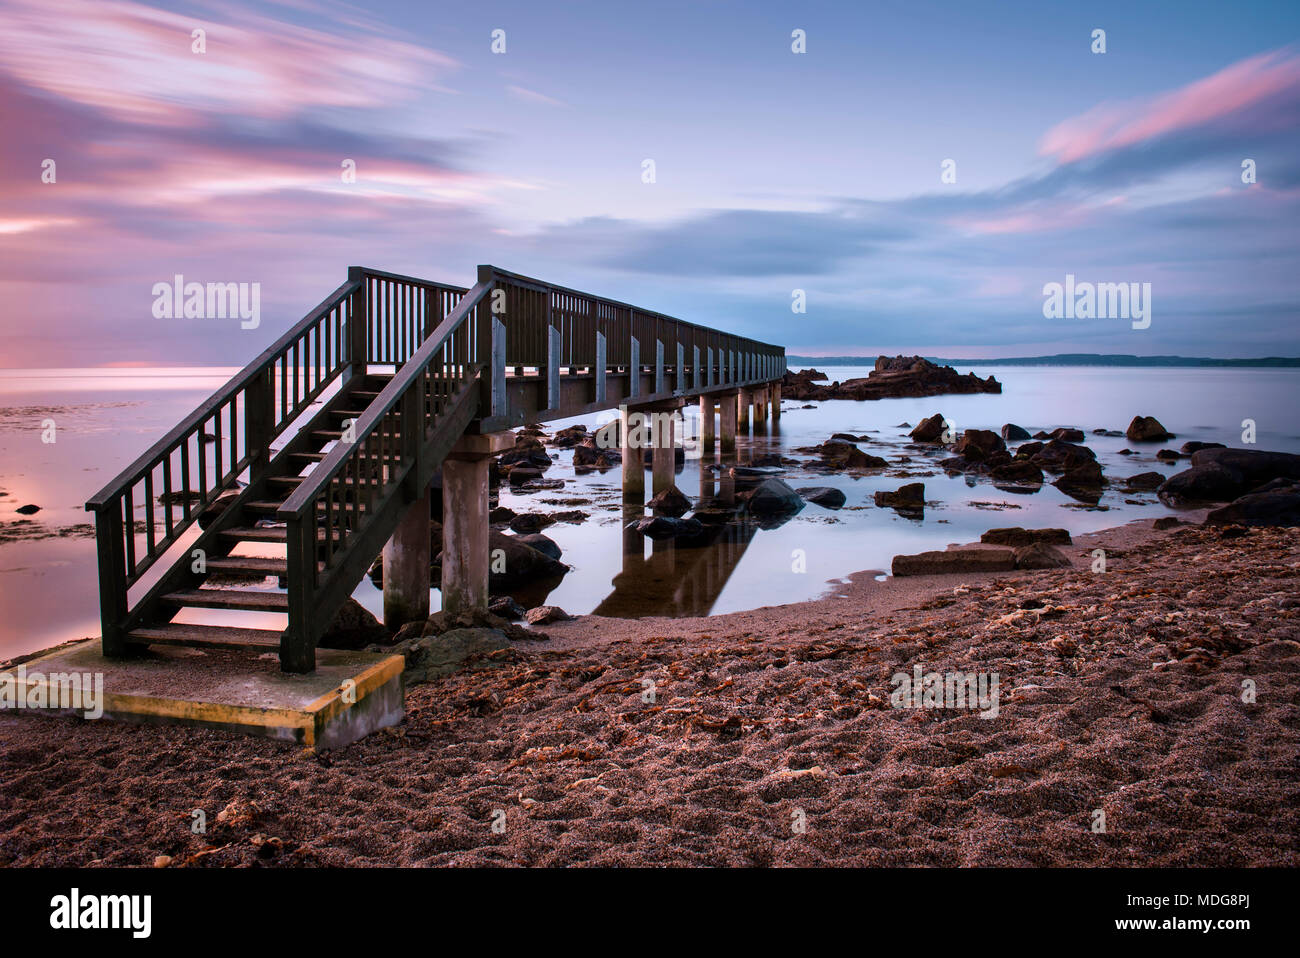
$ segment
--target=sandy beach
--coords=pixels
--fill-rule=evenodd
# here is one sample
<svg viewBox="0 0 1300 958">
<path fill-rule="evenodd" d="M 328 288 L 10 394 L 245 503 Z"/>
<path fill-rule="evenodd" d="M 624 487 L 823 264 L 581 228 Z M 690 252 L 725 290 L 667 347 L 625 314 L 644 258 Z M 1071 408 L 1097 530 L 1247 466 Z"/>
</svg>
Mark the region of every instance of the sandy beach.
<svg viewBox="0 0 1300 958">
<path fill-rule="evenodd" d="M 517 642 L 448 678 L 408 687 L 405 722 L 346 748 L 319 755 L 230 733 L 0 715 L 0 865 L 217 866 L 246 865 L 1207 866 L 1300 864 L 1300 537 L 1295 530 L 1184 526 L 1157 533 L 1141 522 L 1075 539 L 1071 569 L 883 580 L 866 570 L 822 600 L 705 618 L 620 620 L 589 616 L 547 626 L 548 642 Z M 975 710 L 893 708 L 891 676 L 919 665 L 926 671 L 992 671 L 1001 682 L 998 716 L 985 719 Z M 207 834 L 191 832 L 192 810 L 205 810 Z M 1096 548 L 1107 550 L 1106 573 L 1091 570 Z M 1254 682 L 1255 702 L 1243 702 L 1243 679 Z M 1106 831 L 1093 831 L 1100 808 Z"/>
</svg>

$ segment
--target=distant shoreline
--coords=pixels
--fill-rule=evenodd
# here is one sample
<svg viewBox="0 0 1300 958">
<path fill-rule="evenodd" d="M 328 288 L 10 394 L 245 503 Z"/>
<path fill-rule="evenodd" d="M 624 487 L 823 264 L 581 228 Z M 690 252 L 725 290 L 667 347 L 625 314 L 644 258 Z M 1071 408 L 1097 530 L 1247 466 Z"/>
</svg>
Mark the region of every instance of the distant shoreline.
<svg viewBox="0 0 1300 958">
<path fill-rule="evenodd" d="M 1300 368 L 1300 357 L 1269 357 L 1246 359 L 1232 359 L 1172 356 L 1154 356 L 1146 357 L 1127 355 L 1085 354 L 1058 354 L 1050 356 L 979 359 L 965 359 L 928 356 L 923 357 L 938 365 L 965 366 L 1088 366 L 1111 367 L 1159 367 Z M 819 357 L 787 354 L 787 363 L 800 366 L 874 366 L 876 356 L 827 356 Z"/>
</svg>

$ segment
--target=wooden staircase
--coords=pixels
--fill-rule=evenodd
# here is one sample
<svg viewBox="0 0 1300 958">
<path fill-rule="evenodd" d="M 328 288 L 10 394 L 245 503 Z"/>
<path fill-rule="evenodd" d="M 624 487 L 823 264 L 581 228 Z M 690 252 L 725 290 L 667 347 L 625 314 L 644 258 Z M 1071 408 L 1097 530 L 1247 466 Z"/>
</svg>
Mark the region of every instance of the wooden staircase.
<svg viewBox="0 0 1300 958">
<path fill-rule="evenodd" d="M 634 404 L 650 405 L 775 381 L 785 372 L 784 349 L 488 266 L 479 266 L 477 283 L 471 290 L 353 266 L 348 280 L 85 504 L 95 514 L 103 649 L 107 657 L 131 657 L 152 644 L 277 650 L 285 672 L 313 671 L 317 643 L 414 503 L 421 501 L 436 470 L 467 433 L 496 433 L 525 422 L 573 416 Z M 175 621 L 196 608 L 231 619 L 226 625 Z M 283 616 L 283 627 L 248 627 L 247 614 Z M 476 547 L 461 554 L 486 556 L 487 528 L 471 531 Z M 486 469 L 480 494 L 486 504 Z"/>
</svg>

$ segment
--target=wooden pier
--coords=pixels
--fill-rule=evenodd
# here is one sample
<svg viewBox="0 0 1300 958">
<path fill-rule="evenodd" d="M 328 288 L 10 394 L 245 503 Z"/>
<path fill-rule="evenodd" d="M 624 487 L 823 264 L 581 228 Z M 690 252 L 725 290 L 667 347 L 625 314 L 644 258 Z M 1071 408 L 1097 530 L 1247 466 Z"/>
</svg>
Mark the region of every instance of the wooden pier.
<svg viewBox="0 0 1300 958">
<path fill-rule="evenodd" d="M 478 283 L 469 290 L 355 266 L 339 288 L 87 503 L 96 520 L 103 653 L 123 659 L 150 645 L 237 647 L 277 651 L 284 672 L 313 672 L 317 642 L 378 555 L 385 555 L 385 623 L 393 627 L 429 614 L 428 487 L 436 471 L 443 471 L 444 520 L 443 608 L 486 607 L 488 600 L 488 482 L 491 457 L 512 445 L 511 427 L 607 410 L 663 411 L 698 402 L 703 420 L 702 441 L 734 451 L 737 431 L 779 411 L 785 349 L 488 266 L 478 267 Z M 187 607 L 282 613 L 288 621 L 284 630 L 175 623 Z M 208 580 L 214 576 L 279 576 L 279 592 L 225 588 Z M 672 437 L 656 443 L 651 476 L 655 492 L 672 481 Z M 624 448 L 624 494 L 644 493 L 643 450 Z M 276 557 L 237 554 L 244 542 L 284 551 Z M 211 519 L 194 535 L 201 514 Z"/>
</svg>

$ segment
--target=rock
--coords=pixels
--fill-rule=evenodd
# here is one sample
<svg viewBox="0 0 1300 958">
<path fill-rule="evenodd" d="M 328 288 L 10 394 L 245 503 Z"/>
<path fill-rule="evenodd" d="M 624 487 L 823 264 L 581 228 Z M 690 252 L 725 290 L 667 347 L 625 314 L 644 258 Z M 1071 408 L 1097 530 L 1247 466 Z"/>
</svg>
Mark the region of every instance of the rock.
<svg viewBox="0 0 1300 958">
<path fill-rule="evenodd" d="M 611 468 L 616 464 L 606 450 L 600 449 L 584 444 L 574 445 L 574 455 L 573 460 L 575 471 L 579 473 L 597 470 L 605 471 Z"/>
<path fill-rule="evenodd" d="M 797 490 L 798 494 L 806 501 L 826 508 L 837 509 L 843 506 L 846 501 L 846 496 L 841 490 L 831 487 L 805 487 Z"/>
<path fill-rule="evenodd" d="M 1187 441 L 1181 446 L 1181 452 L 1188 456 L 1203 449 L 1220 448 L 1226 448 L 1225 444 L 1213 442 Z"/>
<path fill-rule="evenodd" d="M 514 510 L 503 506 L 497 506 L 490 511 L 489 516 L 489 524 L 509 523 L 517 514 Z"/>
<path fill-rule="evenodd" d="M 1042 541 L 1038 541 L 1015 549 L 1014 554 L 1016 569 L 1034 570 L 1067 567 L 1071 565 L 1070 559 L 1062 552 L 1053 546 Z"/>
<path fill-rule="evenodd" d="M 201 529 L 206 530 L 229 506 L 240 493 L 240 490 L 229 490 L 222 493 L 199 514 L 198 523 Z M 21 512 L 25 509 L 30 508 L 34 511 L 37 507 L 29 507 L 25 506 L 17 511 Z"/>
<path fill-rule="evenodd" d="M 1121 450 L 1117 453 L 1118 455 L 1127 456 L 1135 455 L 1134 451 L 1126 448 Z"/>
<path fill-rule="evenodd" d="M 543 477 L 540 470 L 532 466 L 518 465 L 511 469 L 508 476 L 509 482 L 512 487 L 521 486 L 530 481 L 535 480 L 539 480 Z"/>
<path fill-rule="evenodd" d="M 919 510 L 925 507 L 925 488 L 923 483 L 916 482 L 903 485 L 893 492 L 885 491 L 878 491 L 874 493 L 875 504 L 880 507 L 888 507 L 903 510 Z"/>
<path fill-rule="evenodd" d="M 652 497 L 647 505 L 656 516 L 680 517 L 691 509 L 691 502 L 676 486 L 673 485 Z"/>
<path fill-rule="evenodd" d="M 1048 439 L 1055 439 L 1071 443 L 1081 443 L 1085 441 L 1085 436 L 1082 430 L 1071 427 L 1060 427 L 1048 434 Z"/>
<path fill-rule="evenodd" d="M 887 460 L 865 453 L 854 444 L 841 439 L 831 439 L 815 450 L 821 456 L 824 464 L 834 468 L 885 468 L 888 464 Z"/>
<path fill-rule="evenodd" d="M 641 519 L 633 524 L 635 531 L 650 538 L 658 540 L 699 535 L 705 530 L 700 520 L 693 518 L 678 518 L 663 516 L 654 516 Z"/>
<path fill-rule="evenodd" d="M 554 520 L 547 516 L 535 513 L 516 514 L 508 523 L 511 530 L 522 535 L 536 533 L 547 526 L 553 524 Z"/>
<path fill-rule="evenodd" d="M 1205 520 L 1206 525 L 1234 525 L 1246 527 L 1294 527 L 1300 524 L 1300 483 L 1293 483 L 1288 487 L 1273 486 L 1266 491 L 1251 493 L 1236 499 L 1228 505 L 1211 511 Z"/>
<path fill-rule="evenodd" d="M 1157 531 L 1161 531 L 1187 524 L 1177 517 L 1167 516 L 1158 518 L 1153 522 L 1153 529 Z"/>
<path fill-rule="evenodd" d="M 1171 504 L 1190 502 L 1230 502 L 1275 479 L 1300 480 L 1300 455 L 1276 452 L 1226 448 L 1209 448 L 1192 453 L 1191 468 L 1172 476 L 1157 490 L 1161 499 Z"/>
<path fill-rule="evenodd" d="M 1017 449 L 1016 458 L 1027 458 L 1046 472 L 1065 473 L 1091 462 L 1095 462 L 1095 453 L 1086 446 L 1073 444 L 1059 439 L 1053 439 L 1044 443 L 1026 443 Z"/>
<path fill-rule="evenodd" d="M 1125 431 L 1126 438 L 1134 442 L 1157 442 L 1175 438 L 1155 417 L 1135 416 Z"/>
<path fill-rule="evenodd" d="M 913 441 L 920 443 L 939 443 L 944 435 L 950 430 L 945 417 L 941 414 L 936 414 L 921 421 L 909 434 Z"/>
<path fill-rule="evenodd" d="M 1017 547 L 1038 543 L 1061 545 L 1072 544 L 1071 534 L 1066 530 L 1058 528 L 1030 529 L 1019 527 L 1006 527 L 987 530 L 981 537 L 980 543 Z"/>
<path fill-rule="evenodd" d="M 1126 477 L 1123 481 L 1127 488 L 1139 490 L 1154 490 L 1164 483 L 1167 477 L 1160 473 L 1152 471 Z"/>
<path fill-rule="evenodd" d="M 1076 466 L 1068 471 L 1053 483 L 1058 489 L 1076 499 L 1094 504 L 1099 500 L 1104 480 L 1100 465 L 1094 460 L 1090 460 Z"/>
<path fill-rule="evenodd" d="M 988 430 L 970 429 L 964 432 L 953 448 L 954 453 L 969 461 L 979 462 L 987 460 L 996 453 L 1007 451 L 1003 440 L 998 434 Z"/>
<path fill-rule="evenodd" d="M 1179 451 L 1168 449 L 1161 449 L 1156 454 L 1157 459 L 1168 461 L 1176 461 L 1184 457 Z"/>
<path fill-rule="evenodd" d="M 453 629 L 437 634 L 429 634 L 406 640 L 393 648 L 392 652 L 404 655 L 406 666 L 402 677 L 407 685 L 444 678 L 466 667 L 486 668 L 499 667 L 499 663 L 486 656 L 512 648 L 509 638 L 502 630 L 479 627 Z"/>
<path fill-rule="evenodd" d="M 551 558 L 557 560 L 562 559 L 562 550 L 555 541 L 540 533 L 531 533 L 516 536 L 517 540 Z"/>
<path fill-rule="evenodd" d="M 575 425 L 560 430 L 552 437 L 552 444 L 562 448 L 576 446 L 586 438 L 586 427 L 582 425 Z"/>
<path fill-rule="evenodd" d="M 913 555 L 899 555 L 894 557 L 892 563 L 892 575 L 898 576 L 1011 571 L 1015 569 L 1014 551 L 1007 549 L 963 548 L 954 550 L 925 552 Z"/>
<path fill-rule="evenodd" d="M 536 581 L 561 578 L 570 570 L 564 564 L 528 545 L 524 536 L 507 535 L 494 529 L 489 531 L 489 545 L 490 555 L 500 549 L 504 554 L 504 563 L 490 562 L 489 583 L 492 592 L 501 593 L 511 591 L 512 587 Z M 434 567 L 433 584 L 440 585 L 441 561 L 441 552 L 439 548 Z"/>
<path fill-rule="evenodd" d="M 27 515 L 31 515 L 40 511 L 41 507 L 34 504 L 26 504 L 19 507 L 15 510 L 18 514 Z M 223 498 L 226 495 L 231 495 L 229 494 L 223 494 Z M 221 497 L 217 501 L 221 501 Z"/>
<path fill-rule="evenodd" d="M 996 482 L 1025 483 L 1034 483 L 1041 484 L 1044 478 L 1042 470 L 1034 462 L 1017 458 L 1009 462 L 1000 464 L 991 468 L 989 475 Z"/>
<path fill-rule="evenodd" d="M 526 620 L 533 625 L 544 625 L 556 622 L 572 620 L 574 618 L 558 606 L 545 605 L 529 609 L 526 614 Z"/>
<path fill-rule="evenodd" d="M 769 478 L 759 484 L 748 501 L 748 511 L 756 515 L 769 516 L 792 514 L 804 508 L 804 501 L 793 489 L 779 478 Z"/>
<path fill-rule="evenodd" d="M 371 644 L 386 644 L 393 640 L 392 633 L 378 621 L 376 617 L 350 596 L 343 604 L 318 642 L 319 647 L 350 650 L 360 650 Z"/>
<path fill-rule="evenodd" d="M 1006 423 L 1001 428 L 1001 437 L 1007 441 L 1014 441 L 1027 440 L 1031 438 L 1029 432 L 1021 426 L 1010 423 Z"/>
<path fill-rule="evenodd" d="M 991 376 L 983 380 L 970 373 L 963 376 L 950 367 L 938 366 L 919 356 L 880 357 L 876 360 L 875 367 L 867 377 L 824 385 L 828 377 L 817 370 L 804 370 L 797 373 L 787 372 L 782 381 L 783 397 L 798 401 L 835 399 L 868 400 L 896 397 L 918 397 L 957 393 L 1001 393 L 1001 384 Z"/>
<path fill-rule="evenodd" d="M 526 611 L 511 595 L 491 597 L 489 604 L 489 612 L 507 620 L 515 621 L 525 618 Z"/>
</svg>

